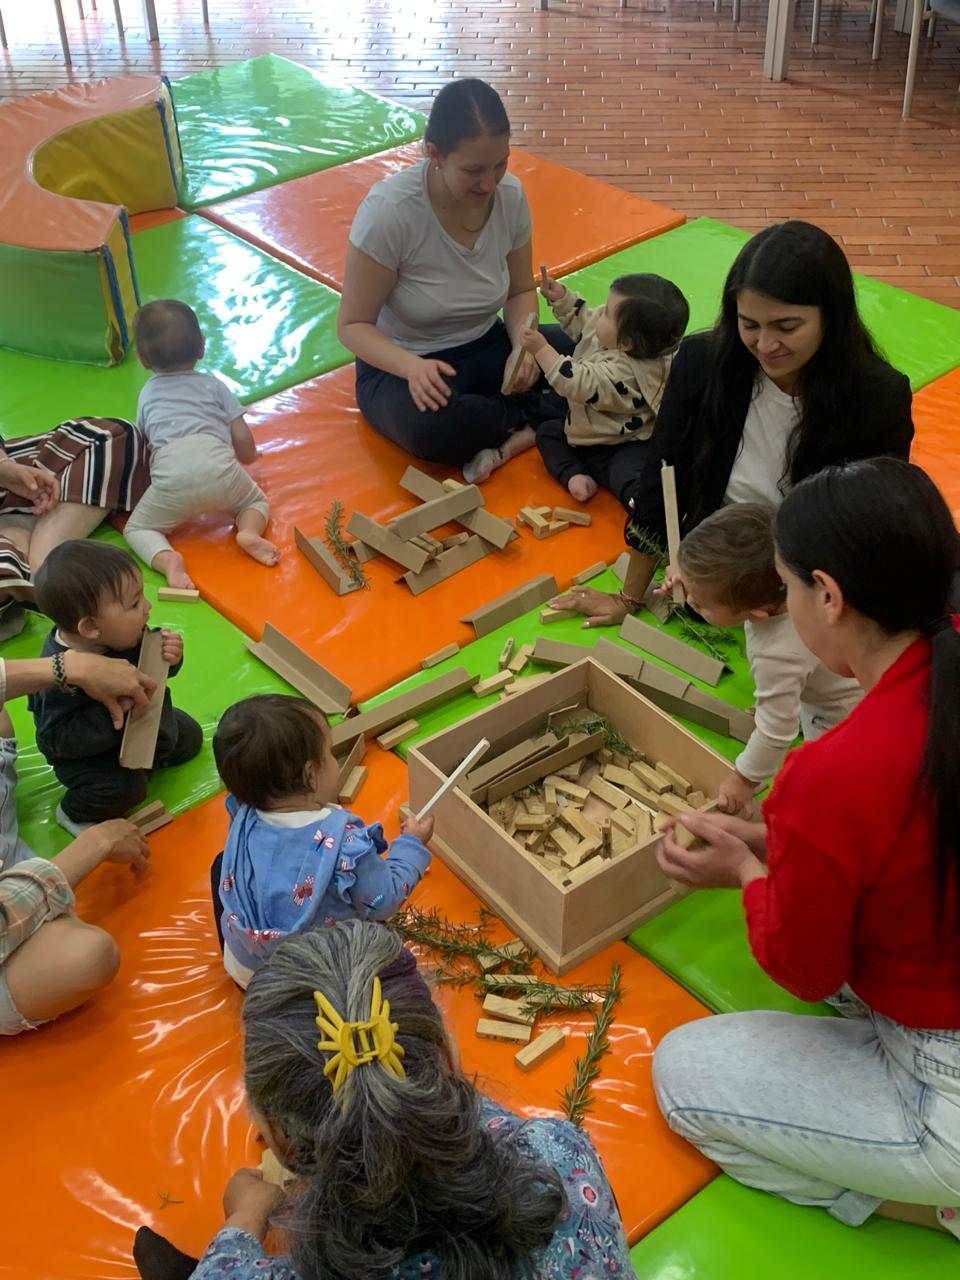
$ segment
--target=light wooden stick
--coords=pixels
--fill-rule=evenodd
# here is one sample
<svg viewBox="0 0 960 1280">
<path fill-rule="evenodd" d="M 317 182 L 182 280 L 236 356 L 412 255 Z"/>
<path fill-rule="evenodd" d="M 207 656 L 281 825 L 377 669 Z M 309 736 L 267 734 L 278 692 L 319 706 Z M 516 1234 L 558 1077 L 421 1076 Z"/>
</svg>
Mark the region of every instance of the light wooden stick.
<svg viewBox="0 0 960 1280">
<path fill-rule="evenodd" d="M 663 461 L 661 476 L 668 545 L 668 570 L 675 574 L 679 571 L 678 560 L 680 541 L 680 531 L 674 467 Z M 674 583 L 672 596 L 675 604 L 681 605 L 686 601 L 683 586 L 679 583 Z"/>
<path fill-rule="evenodd" d="M 471 765 L 489 749 L 490 745 L 489 741 L 482 738 L 447 778 L 434 794 L 415 816 L 418 821 L 423 819 L 443 796 L 471 766 Z"/>
</svg>

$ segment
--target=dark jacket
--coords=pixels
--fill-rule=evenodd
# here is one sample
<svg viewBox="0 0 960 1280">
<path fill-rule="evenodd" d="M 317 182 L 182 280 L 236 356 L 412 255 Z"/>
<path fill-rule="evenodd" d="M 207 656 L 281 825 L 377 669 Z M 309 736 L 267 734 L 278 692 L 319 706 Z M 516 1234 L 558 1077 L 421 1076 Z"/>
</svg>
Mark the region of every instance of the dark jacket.
<svg viewBox="0 0 960 1280">
<path fill-rule="evenodd" d="M 666 537 L 660 473 L 662 460 L 675 467 L 681 530 L 685 533 L 721 506 L 741 440 L 753 390 L 752 382 L 746 381 L 727 418 L 717 426 L 705 412 L 707 385 L 710 374 L 712 331 L 686 337 L 675 356 L 640 479 L 631 490 L 632 510 L 627 521 L 627 543 L 636 542 L 629 532 L 632 524 L 665 547 Z M 907 377 L 879 358 L 865 375 L 860 375 L 850 398 L 857 410 L 844 424 L 844 448 L 841 456 L 827 456 L 827 449 L 805 475 L 828 466 L 867 457 L 890 455 L 907 459 L 914 431 L 911 415 L 912 394 Z"/>
<path fill-rule="evenodd" d="M 88 759 L 97 756 L 109 756 L 118 762 L 123 730 L 115 729 L 107 708 L 80 689 L 70 692 L 54 687 L 46 691 L 29 695 L 28 706 L 34 717 L 38 749 L 56 772 L 58 764 Z M 176 745 L 179 732 L 168 687 L 164 695 L 155 758 L 162 760 Z M 56 628 L 45 639 L 41 656 L 46 657 L 67 651 L 56 639 Z M 134 666 L 139 665 L 139 646 L 126 652 L 107 651 L 105 656 L 127 660 Z M 183 663 L 170 668 L 168 677 L 175 675 Z"/>
</svg>

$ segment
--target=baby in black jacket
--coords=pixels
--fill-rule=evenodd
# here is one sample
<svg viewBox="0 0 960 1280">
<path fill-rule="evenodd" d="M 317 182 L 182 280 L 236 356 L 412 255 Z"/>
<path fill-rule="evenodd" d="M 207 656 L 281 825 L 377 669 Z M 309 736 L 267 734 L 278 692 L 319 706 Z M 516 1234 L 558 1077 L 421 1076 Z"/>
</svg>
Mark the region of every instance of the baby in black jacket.
<svg viewBox="0 0 960 1280">
<path fill-rule="evenodd" d="M 69 649 L 100 653 L 137 664 L 151 606 L 144 596 L 142 572 L 128 552 L 107 543 L 73 540 L 54 549 L 37 572 L 34 585 L 38 608 L 56 624 L 43 645 L 42 656 L 53 658 Z M 35 720 L 38 747 L 67 791 L 57 810 L 57 822 L 74 835 L 90 824 L 125 815 L 145 800 L 150 769 L 125 769 L 119 761 L 122 730 L 115 729 L 106 708 L 61 678 L 52 690 L 30 696 L 29 705 Z M 179 764 L 193 758 L 202 746 L 202 729 L 196 721 L 173 706 L 168 688 L 164 698 L 153 768 Z M 163 630 L 162 656 L 170 665 L 169 676 L 177 675 L 183 660 L 182 636 Z"/>
</svg>

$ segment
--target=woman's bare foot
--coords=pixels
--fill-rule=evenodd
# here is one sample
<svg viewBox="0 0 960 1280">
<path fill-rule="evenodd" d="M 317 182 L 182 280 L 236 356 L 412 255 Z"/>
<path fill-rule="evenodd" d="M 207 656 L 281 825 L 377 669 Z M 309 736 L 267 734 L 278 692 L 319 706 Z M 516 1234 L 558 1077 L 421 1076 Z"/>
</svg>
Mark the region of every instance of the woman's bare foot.
<svg viewBox="0 0 960 1280">
<path fill-rule="evenodd" d="M 276 546 L 261 536 L 248 530 L 238 530 L 236 534 L 236 542 L 245 552 L 260 563 L 269 566 L 274 566 L 280 561 L 280 552 Z"/>
<path fill-rule="evenodd" d="M 567 484 L 568 491 L 574 499 L 582 503 L 588 502 L 598 492 L 598 485 L 590 475 L 581 473 L 571 477 Z"/>
<path fill-rule="evenodd" d="M 480 484 L 485 482 L 495 470 L 502 466 L 513 457 L 535 445 L 536 439 L 534 430 L 528 426 L 512 433 L 499 449 L 483 449 L 463 466 L 462 473 L 465 481 L 469 484 Z"/>
<path fill-rule="evenodd" d="M 168 551 L 158 553 L 152 563 L 152 567 L 165 576 L 168 586 L 180 589 L 195 589 L 195 584 L 189 575 L 182 555 L 172 549 Z"/>
</svg>

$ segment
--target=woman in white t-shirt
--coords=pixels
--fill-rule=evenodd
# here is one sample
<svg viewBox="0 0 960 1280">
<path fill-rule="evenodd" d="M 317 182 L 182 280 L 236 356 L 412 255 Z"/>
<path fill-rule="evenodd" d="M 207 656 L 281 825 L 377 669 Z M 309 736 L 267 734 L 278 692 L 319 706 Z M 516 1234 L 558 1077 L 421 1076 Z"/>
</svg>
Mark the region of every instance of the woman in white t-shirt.
<svg viewBox="0 0 960 1280">
<path fill-rule="evenodd" d="M 498 93 L 483 81 L 465 78 L 446 85 L 435 98 L 425 133 L 425 160 L 375 185 L 357 210 L 351 231 L 338 324 L 339 340 L 357 356 L 357 400 L 372 427 L 419 458 L 462 466 L 468 482 L 482 481 L 509 457 L 534 444 L 537 420 L 539 368 L 525 352 L 511 396 L 500 394 L 505 368 L 518 329 L 538 306 L 532 270 L 530 213 L 520 180 L 507 172 L 511 126 Z"/>
<path fill-rule="evenodd" d="M 713 329 L 686 337 L 675 356 L 644 466 L 625 502 L 629 507 L 626 535 L 632 559 L 619 595 L 581 588 L 562 601 L 589 616 L 587 626 L 617 623 L 639 606 L 658 562 L 651 545 L 667 546 L 660 473 L 662 461 L 675 467 L 681 529 L 685 533 L 724 504 L 747 501 L 777 507 L 793 484 L 827 466 L 884 454 L 907 458 L 913 434 L 910 381 L 882 358 L 858 314 L 851 271 L 842 249 L 824 230 L 803 221 L 791 221 L 759 231 L 740 251 L 724 283 L 719 320 Z"/>
</svg>

